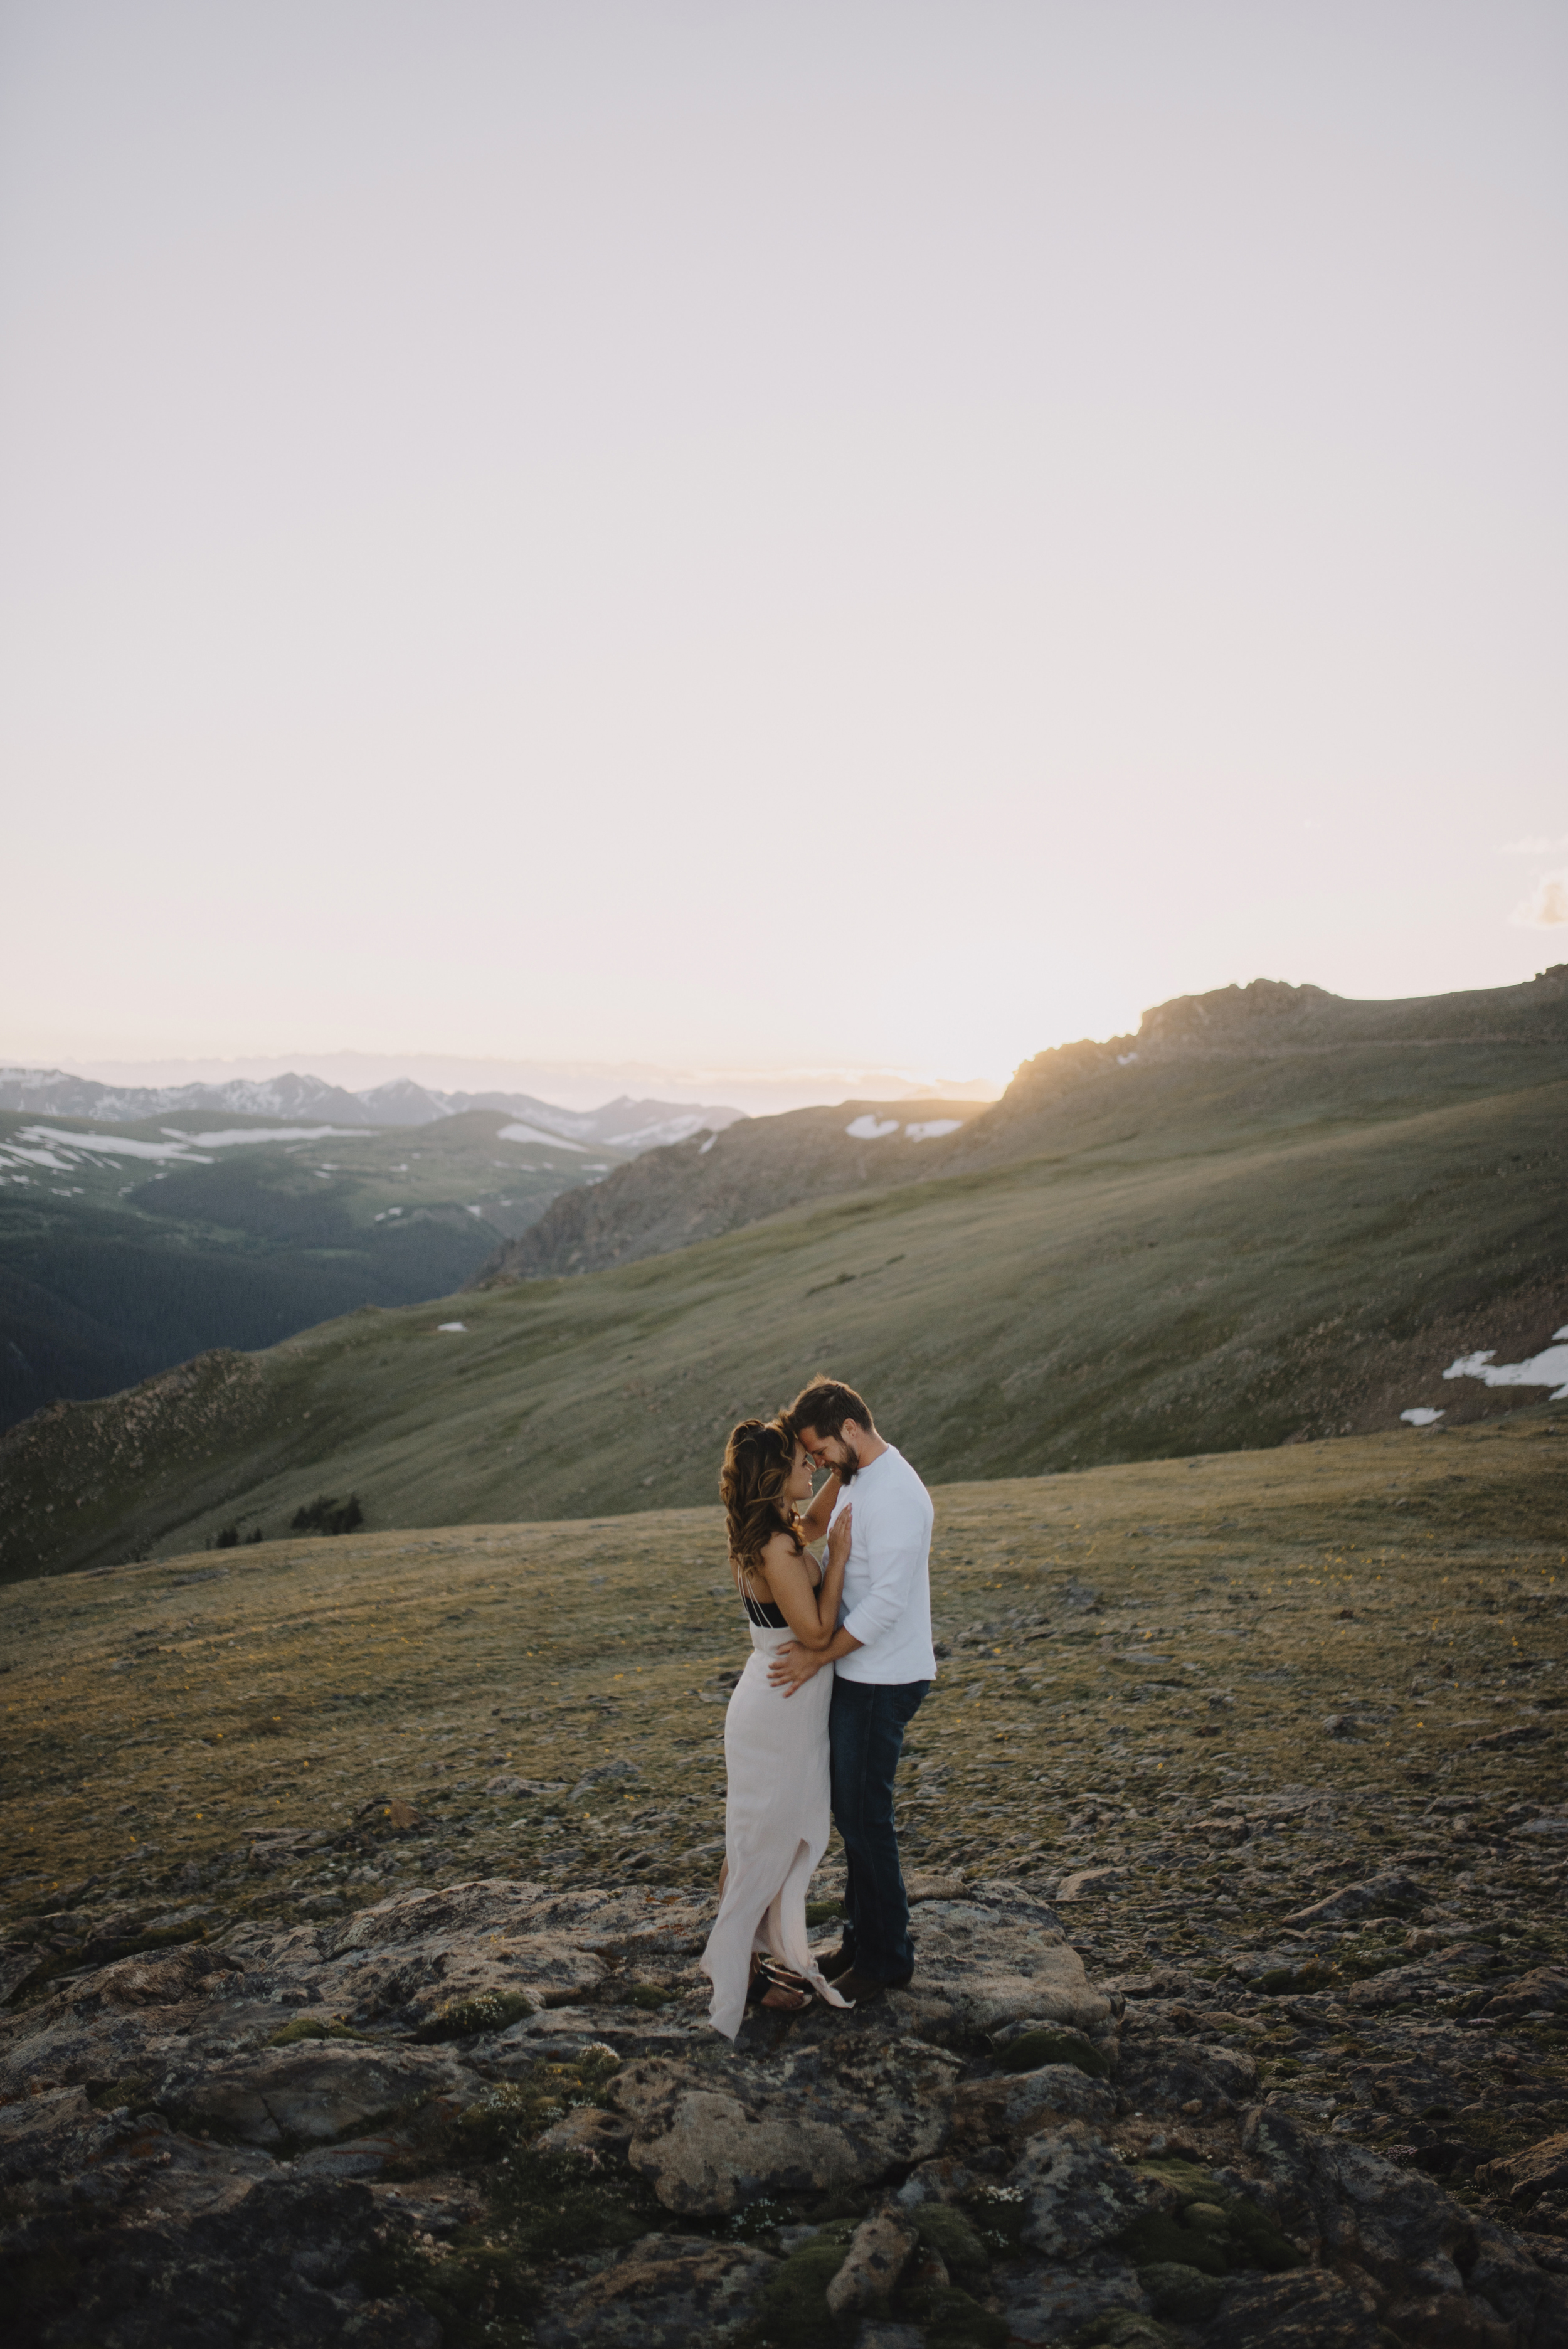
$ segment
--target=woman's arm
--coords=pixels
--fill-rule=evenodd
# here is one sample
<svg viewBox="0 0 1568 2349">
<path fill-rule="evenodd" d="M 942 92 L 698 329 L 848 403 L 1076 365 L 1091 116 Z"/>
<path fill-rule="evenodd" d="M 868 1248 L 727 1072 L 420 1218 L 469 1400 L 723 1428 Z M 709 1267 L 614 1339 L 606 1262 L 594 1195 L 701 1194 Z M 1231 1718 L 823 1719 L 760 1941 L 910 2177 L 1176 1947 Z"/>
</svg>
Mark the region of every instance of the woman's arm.
<svg viewBox="0 0 1568 2349">
<path fill-rule="evenodd" d="M 798 1643 L 814 1651 L 825 1649 L 833 1638 L 851 1534 L 851 1511 L 846 1508 L 833 1526 L 820 1582 L 813 1588 L 803 1555 L 796 1552 L 787 1536 L 776 1535 L 762 1552 L 762 1563 L 772 1595 Z"/>
<path fill-rule="evenodd" d="M 819 1617 L 828 1640 L 831 1640 L 836 1630 L 847 1562 L 851 1547 L 853 1506 L 845 1506 L 833 1524 L 821 1561 L 821 1570 L 817 1594 Z"/>
<path fill-rule="evenodd" d="M 800 1521 L 802 1536 L 809 1545 L 813 1544 L 826 1532 L 830 1516 L 841 1487 L 841 1472 L 836 1467 L 830 1468 L 827 1478 Z"/>
</svg>

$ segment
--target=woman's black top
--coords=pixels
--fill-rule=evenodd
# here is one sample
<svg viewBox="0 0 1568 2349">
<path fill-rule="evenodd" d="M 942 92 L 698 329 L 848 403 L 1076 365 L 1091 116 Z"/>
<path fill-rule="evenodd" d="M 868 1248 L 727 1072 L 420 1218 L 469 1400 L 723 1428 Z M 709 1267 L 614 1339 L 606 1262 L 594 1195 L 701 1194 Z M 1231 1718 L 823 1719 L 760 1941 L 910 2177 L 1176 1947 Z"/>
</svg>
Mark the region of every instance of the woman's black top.
<svg viewBox="0 0 1568 2349">
<path fill-rule="evenodd" d="M 743 1589 L 742 1593 L 750 1620 L 760 1628 L 789 1629 L 786 1617 L 775 1602 L 760 1602 Z"/>
</svg>

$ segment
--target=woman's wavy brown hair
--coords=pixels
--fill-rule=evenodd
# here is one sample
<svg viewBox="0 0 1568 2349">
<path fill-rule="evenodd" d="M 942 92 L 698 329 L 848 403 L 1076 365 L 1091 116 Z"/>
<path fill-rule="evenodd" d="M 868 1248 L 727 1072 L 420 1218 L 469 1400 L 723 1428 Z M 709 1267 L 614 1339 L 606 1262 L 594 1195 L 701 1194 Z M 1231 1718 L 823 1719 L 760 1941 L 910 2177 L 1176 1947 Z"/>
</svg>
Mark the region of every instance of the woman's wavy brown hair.
<svg viewBox="0 0 1568 2349">
<path fill-rule="evenodd" d="M 775 1421 L 751 1419 L 736 1425 L 728 1439 L 718 1486 L 727 1514 L 730 1558 L 741 1568 L 758 1568 L 766 1544 L 781 1531 L 792 1539 L 798 1554 L 804 1549 L 798 1515 L 783 1496 L 795 1454 L 797 1440 Z"/>
</svg>

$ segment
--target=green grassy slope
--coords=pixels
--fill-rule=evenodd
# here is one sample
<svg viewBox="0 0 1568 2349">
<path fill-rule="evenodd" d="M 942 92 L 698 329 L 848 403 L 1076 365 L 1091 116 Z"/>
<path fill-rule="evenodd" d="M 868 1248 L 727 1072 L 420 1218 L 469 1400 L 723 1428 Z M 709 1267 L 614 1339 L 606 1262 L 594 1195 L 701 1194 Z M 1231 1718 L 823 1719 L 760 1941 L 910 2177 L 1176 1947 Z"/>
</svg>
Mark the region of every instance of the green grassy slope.
<svg viewBox="0 0 1568 2349">
<path fill-rule="evenodd" d="M 215 1345 L 258 1348 L 366 1302 L 397 1305 L 457 1289 L 503 1240 L 523 1230 L 563 1188 L 620 1164 L 622 1154 L 501 1142 L 505 1114 L 480 1110 L 409 1129 L 201 1146 L 202 1118 L 190 1114 L 129 1125 L 0 1112 L 0 1428 L 58 1398 L 99 1395 Z M 266 1135 L 266 1121 L 232 1117 L 225 1130 Z"/>
<path fill-rule="evenodd" d="M 740 1414 L 774 1406 L 818 1365 L 861 1384 L 885 1429 L 933 1481 L 1011 1475 L 1397 1427 L 1401 1409 L 1428 1402 L 1460 1419 L 1540 1396 L 1442 1381 L 1456 1354 L 1491 1346 L 1508 1360 L 1536 1350 L 1568 1315 L 1568 1241 L 1562 1217 L 1568 1079 L 1539 1054 L 1498 1070 L 1496 1092 L 1434 1087 L 1435 1107 L 1319 1092 L 1308 1114 L 1294 1095 L 1260 1112 L 1254 1087 L 1184 1122 L 1164 1112 L 1165 1140 L 1135 1117 L 1016 1163 L 806 1206 L 689 1249 L 582 1278 L 525 1283 L 420 1308 L 352 1315 L 256 1356 L 213 1356 L 123 1396 L 43 1413 L 0 1445 L 0 1570 L 12 1577 L 192 1546 L 227 1519 L 276 1535 L 303 1499 L 356 1489 L 374 1526 L 588 1516 L 710 1500 L 725 1430 Z"/>
<path fill-rule="evenodd" d="M 1509 1040 L 1397 1046 L 1351 1044 L 1332 1052 L 1183 1054 L 1124 1067 L 1074 1069 L 1068 1055 L 1044 1054 L 1020 1071 L 1006 1096 L 948 1143 L 950 1171 L 991 1167 L 1035 1155 L 1057 1156 L 1106 1149 L 1141 1163 L 1258 1145 L 1273 1147 L 1320 1134 L 1382 1126 L 1433 1110 L 1529 1093 L 1544 1082 L 1568 1077 L 1568 1043 Z"/>
<path fill-rule="evenodd" d="M 1021 1067 L 1002 1100 L 982 1111 L 943 1102 L 844 1103 L 753 1120 L 641 1155 L 596 1188 L 570 1191 L 484 1266 L 472 1285 L 600 1271 L 733 1231 L 785 1208 L 881 1185 L 929 1180 L 1028 1157 L 1115 1145 L 1144 1158 L 1212 1149 L 1355 1119 L 1380 1119 L 1568 1076 L 1568 967 L 1556 967 L 1526 985 L 1423 999 L 1367 1003 L 1266 979 L 1173 1000 L 1145 1012 L 1137 1035 L 1051 1048 Z"/>
</svg>

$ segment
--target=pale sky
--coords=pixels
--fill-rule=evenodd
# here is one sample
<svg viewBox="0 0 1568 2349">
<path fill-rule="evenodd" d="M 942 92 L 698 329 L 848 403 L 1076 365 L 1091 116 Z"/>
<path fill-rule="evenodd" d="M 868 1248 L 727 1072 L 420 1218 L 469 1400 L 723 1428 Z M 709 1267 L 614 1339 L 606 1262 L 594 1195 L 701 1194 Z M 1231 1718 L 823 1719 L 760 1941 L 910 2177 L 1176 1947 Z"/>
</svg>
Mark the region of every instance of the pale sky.
<svg viewBox="0 0 1568 2349">
<path fill-rule="evenodd" d="M 12 0 L 0 36 L 0 750 L 6 783 L 0 1058 L 52 1061 L 357 1053 L 761 1070 L 807 1064 L 998 1076 L 1046 1043 L 1129 1028 L 1150 1002 L 1262 974 L 1373 997 L 1509 983 L 1568 956 L 1568 793 L 1564 731 L 1568 16 L 1534 0 Z"/>
</svg>

